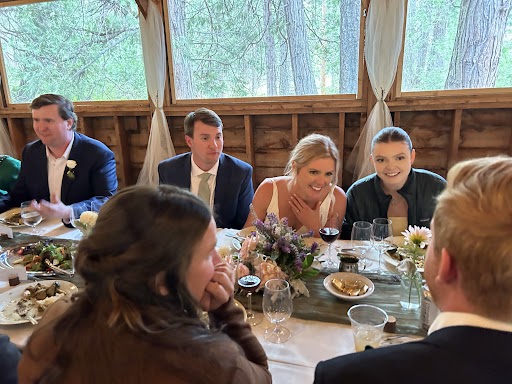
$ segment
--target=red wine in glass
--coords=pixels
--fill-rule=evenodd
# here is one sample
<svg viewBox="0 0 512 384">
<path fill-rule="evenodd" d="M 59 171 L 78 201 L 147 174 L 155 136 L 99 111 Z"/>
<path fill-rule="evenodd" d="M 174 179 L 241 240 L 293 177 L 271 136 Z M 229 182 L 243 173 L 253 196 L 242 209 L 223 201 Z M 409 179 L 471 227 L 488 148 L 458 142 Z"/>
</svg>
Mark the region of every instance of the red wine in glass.
<svg viewBox="0 0 512 384">
<path fill-rule="evenodd" d="M 319 231 L 321 237 L 325 242 L 329 244 L 333 242 L 338 238 L 339 234 L 339 229 L 334 228 L 330 228 L 326 227 L 328 228 L 321 228 Z"/>
<path fill-rule="evenodd" d="M 338 228 L 327 226 L 320 229 L 319 232 L 322 240 L 329 244 L 328 251 L 328 256 L 327 261 L 325 265 L 328 268 L 336 268 L 337 266 L 332 259 L 332 244 L 338 237 L 340 232 Z"/>
<path fill-rule="evenodd" d="M 247 292 L 248 301 L 247 318 L 247 322 L 254 326 L 262 322 L 263 316 L 260 314 L 255 314 L 252 310 L 252 295 L 258 288 L 261 282 L 261 280 L 258 276 L 254 275 L 247 275 L 238 279 L 238 284 L 241 288 L 243 290 Z"/>
<path fill-rule="evenodd" d="M 248 293 L 254 293 L 258 287 L 261 282 L 261 280 L 258 276 L 252 275 L 247 275 L 242 277 L 238 280 L 238 282 L 239 286 Z"/>
</svg>

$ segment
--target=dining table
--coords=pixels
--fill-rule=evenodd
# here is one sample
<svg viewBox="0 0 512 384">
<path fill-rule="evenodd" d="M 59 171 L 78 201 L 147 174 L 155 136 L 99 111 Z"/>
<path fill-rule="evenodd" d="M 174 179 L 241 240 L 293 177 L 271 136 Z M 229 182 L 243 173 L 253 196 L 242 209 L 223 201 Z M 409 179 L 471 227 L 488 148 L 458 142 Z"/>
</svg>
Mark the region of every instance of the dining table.
<svg viewBox="0 0 512 384">
<path fill-rule="evenodd" d="M 427 334 L 421 323 L 420 309 L 410 310 L 404 309 L 400 304 L 400 283 L 394 274 L 394 266 L 387 265 L 390 274 L 381 276 L 375 272 L 378 265 L 378 253 L 371 249 L 366 256 L 370 263 L 361 273 L 367 275 L 373 282 L 375 289 L 372 294 L 357 301 L 348 301 L 332 295 L 324 286 L 324 280 L 337 269 L 323 269 L 322 256 L 319 258 L 320 272 L 315 276 L 304 281 L 309 291 L 309 297 L 302 295 L 293 299 L 293 314 L 284 324 L 291 331 L 292 337 L 287 341 L 280 344 L 270 343 L 264 336 L 265 329 L 273 325 L 265 318 L 261 323 L 253 327 L 253 332 L 265 349 L 274 383 L 283 384 L 287 383 L 304 384 L 313 382 L 315 367 L 320 361 L 355 352 L 355 346 L 347 312 L 350 307 L 357 304 L 369 304 L 377 306 L 396 319 L 396 332 L 383 334 L 380 348 L 385 348 L 389 345 L 419 340 Z M 59 220 L 44 220 L 38 227 L 40 234 L 36 236 L 31 234 L 29 228 L 15 228 L 13 239 L 0 238 L 0 247 L 5 248 L 42 239 L 57 239 L 79 241 L 81 234 L 77 229 L 65 227 Z M 0 333 L 7 334 L 16 345 L 23 349 L 35 326 L 27 322 L 23 324 L 0 325 Z M 235 229 L 219 229 L 217 233 L 217 247 L 235 252 L 236 244 L 233 240 L 240 233 Z M 73 277 L 59 275 L 53 278 L 69 281 L 81 289 L 85 284 L 77 274 Z M 262 312 L 262 292 L 253 294 L 253 309 Z M 337 251 L 351 247 L 350 241 L 336 240 L 333 244 L 333 249 Z M 238 291 L 234 297 L 247 308 L 247 298 L 243 291 Z M 327 246 L 318 238 L 321 254 L 326 258 Z M 0 294 L 12 288 L 5 284 L 0 286 Z M 22 281 L 22 284 L 33 284 L 35 281 Z"/>
</svg>

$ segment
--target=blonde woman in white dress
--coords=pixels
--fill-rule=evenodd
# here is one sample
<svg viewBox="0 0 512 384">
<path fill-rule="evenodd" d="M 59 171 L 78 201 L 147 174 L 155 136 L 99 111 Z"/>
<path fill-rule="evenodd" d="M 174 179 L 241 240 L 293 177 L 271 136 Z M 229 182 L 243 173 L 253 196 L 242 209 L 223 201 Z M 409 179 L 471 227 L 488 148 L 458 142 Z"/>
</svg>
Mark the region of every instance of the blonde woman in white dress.
<svg viewBox="0 0 512 384">
<path fill-rule="evenodd" d="M 253 209 L 246 221 L 245 227 L 252 226 L 256 216 L 263 221 L 268 213 L 273 213 L 280 219 L 287 217 L 288 225 L 301 233 L 313 230 L 314 236 L 319 237 L 319 231 L 325 224 L 328 218 L 338 215 L 340 226 L 345 214 L 346 206 L 346 194 L 337 184 L 340 163 L 338 151 L 334 143 L 329 137 L 318 134 L 312 134 L 301 139 L 291 153 L 285 171 L 285 175 L 266 179 L 259 185 L 252 202 Z"/>
</svg>

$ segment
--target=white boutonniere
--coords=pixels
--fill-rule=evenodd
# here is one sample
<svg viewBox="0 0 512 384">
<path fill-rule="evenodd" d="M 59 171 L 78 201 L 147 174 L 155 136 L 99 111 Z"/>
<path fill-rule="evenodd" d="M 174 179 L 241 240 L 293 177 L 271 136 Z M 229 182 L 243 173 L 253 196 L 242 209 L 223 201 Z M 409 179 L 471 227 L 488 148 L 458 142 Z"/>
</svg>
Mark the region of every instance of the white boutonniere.
<svg viewBox="0 0 512 384">
<path fill-rule="evenodd" d="M 69 179 L 74 180 L 75 178 L 74 170 L 77 165 L 76 161 L 72 160 L 67 160 L 66 165 L 66 170 L 67 168 L 66 175 Z"/>
</svg>

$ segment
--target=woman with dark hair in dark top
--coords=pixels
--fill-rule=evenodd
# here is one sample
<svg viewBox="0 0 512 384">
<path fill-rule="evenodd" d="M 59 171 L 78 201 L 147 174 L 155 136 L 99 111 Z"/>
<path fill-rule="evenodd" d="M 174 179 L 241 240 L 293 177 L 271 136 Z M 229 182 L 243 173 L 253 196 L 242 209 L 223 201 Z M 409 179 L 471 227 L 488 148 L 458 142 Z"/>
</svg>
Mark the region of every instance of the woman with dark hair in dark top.
<svg viewBox="0 0 512 384">
<path fill-rule="evenodd" d="M 376 172 L 355 182 L 347 191 L 347 208 L 343 228 L 343 236 L 349 239 L 353 223 L 357 221 L 366 221 L 371 222 L 376 218 L 390 218 L 393 224 L 393 233 L 396 237 L 410 225 L 415 225 L 429 227 L 436 203 L 436 197 L 444 190 L 446 183 L 445 179 L 430 171 L 411 168 L 416 154 L 409 136 L 403 129 L 396 127 L 387 127 L 378 132 L 372 140 L 371 151 L 371 159 Z"/>
</svg>

